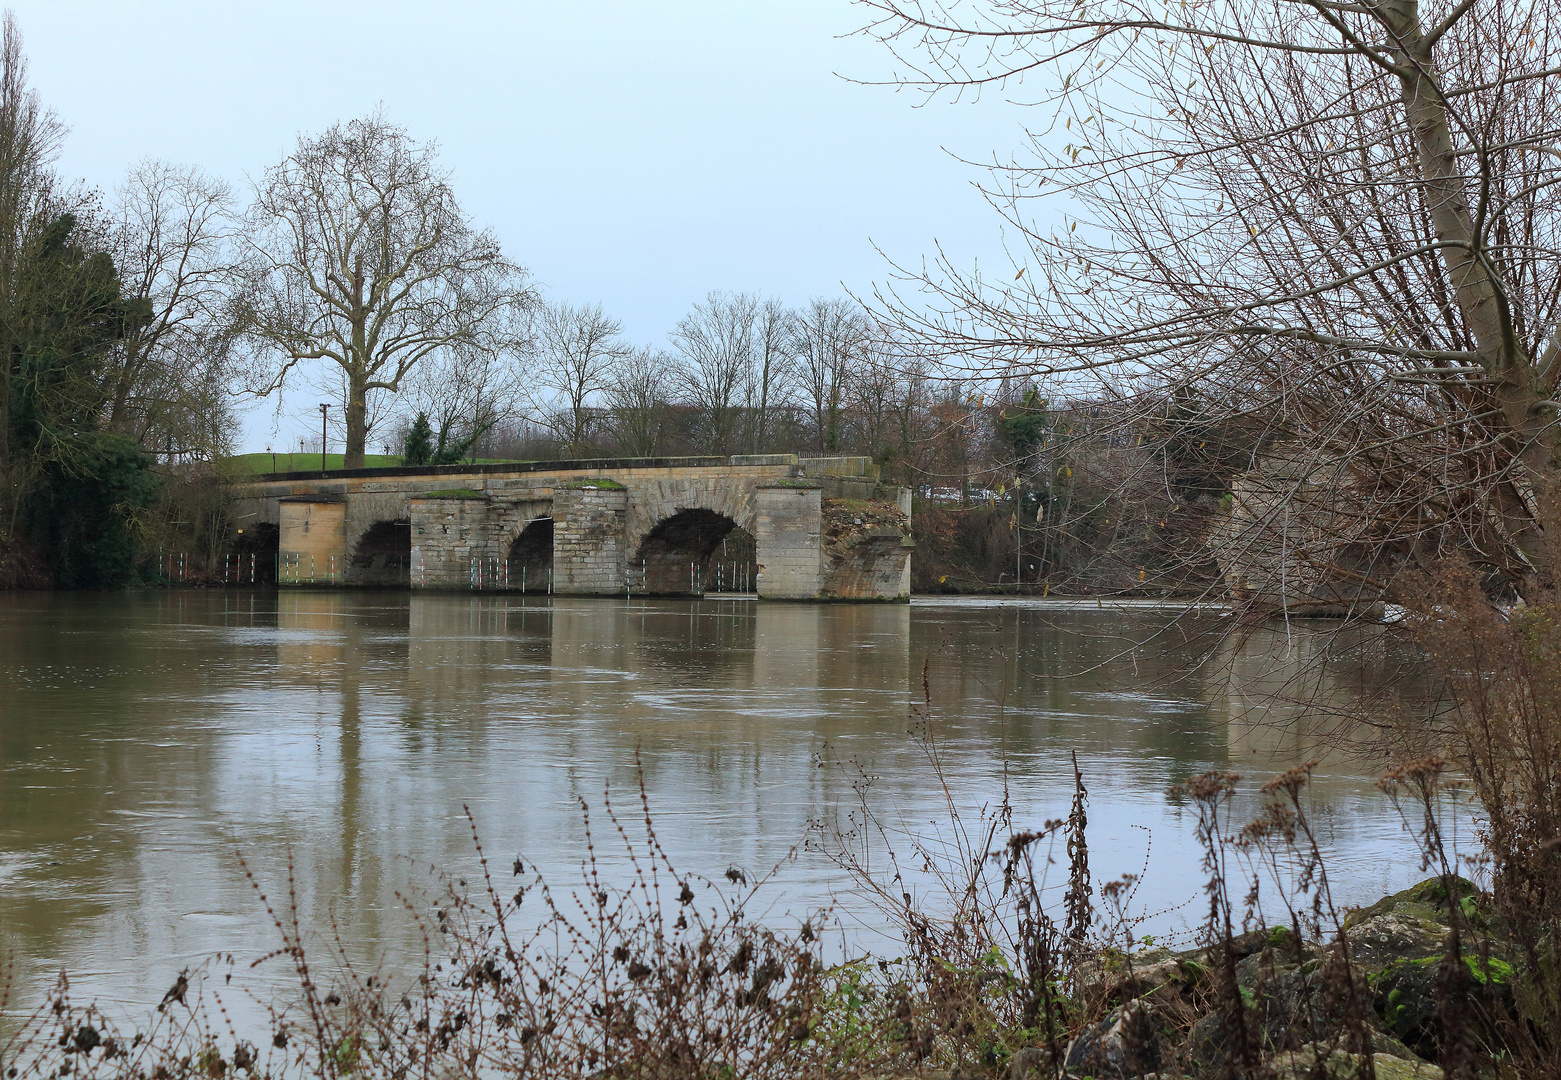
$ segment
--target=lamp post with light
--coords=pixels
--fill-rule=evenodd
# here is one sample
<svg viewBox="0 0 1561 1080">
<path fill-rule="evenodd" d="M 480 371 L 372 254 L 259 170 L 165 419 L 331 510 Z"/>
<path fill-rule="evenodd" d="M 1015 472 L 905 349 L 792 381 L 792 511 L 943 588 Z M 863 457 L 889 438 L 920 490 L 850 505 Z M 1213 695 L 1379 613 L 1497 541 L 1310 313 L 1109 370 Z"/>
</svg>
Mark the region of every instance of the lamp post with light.
<svg viewBox="0 0 1561 1080">
<path fill-rule="evenodd" d="M 322 474 L 327 471 L 326 460 L 327 438 L 327 420 L 329 405 L 328 403 L 320 403 L 319 407 L 322 415 Z"/>
</svg>

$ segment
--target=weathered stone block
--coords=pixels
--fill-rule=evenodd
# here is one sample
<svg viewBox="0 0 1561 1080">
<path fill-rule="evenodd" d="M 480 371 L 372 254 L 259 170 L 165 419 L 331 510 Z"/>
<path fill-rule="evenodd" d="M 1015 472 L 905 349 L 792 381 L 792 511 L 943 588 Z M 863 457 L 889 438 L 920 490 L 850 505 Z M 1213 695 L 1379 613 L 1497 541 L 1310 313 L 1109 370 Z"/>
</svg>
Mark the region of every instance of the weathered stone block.
<svg viewBox="0 0 1561 1080">
<path fill-rule="evenodd" d="M 346 502 L 343 497 L 329 494 L 293 496 L 281 499 L 279 510 L 278 584 L 335 584 L 344 581 L 347 560 L 346 533 Z"/>
<path fill-rule="evenodd" d="M 821 491 L 816 487 L 773 486 L 758 488 L 755 493 L 756 511 L 754 533 L 759 567 L 757 591 L 762 599 L 812 599 L 818 596 L 821 583 Z"/>
</svg>

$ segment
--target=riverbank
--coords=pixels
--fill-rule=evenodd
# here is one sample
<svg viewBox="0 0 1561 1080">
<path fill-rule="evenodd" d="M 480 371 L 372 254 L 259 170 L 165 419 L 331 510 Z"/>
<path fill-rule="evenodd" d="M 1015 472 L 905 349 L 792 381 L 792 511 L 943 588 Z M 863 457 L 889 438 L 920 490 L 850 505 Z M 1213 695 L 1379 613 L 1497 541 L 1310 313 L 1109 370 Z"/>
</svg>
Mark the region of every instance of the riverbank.
<svg viewBox="0 0 1561 1080">
<path fill-rule="evenodd" d="M 668 906 L 678 912 L 677 926 L 615 894 L 603 896 L 600 913 L 571 915 L 576 931 L 602 930 L 600 945 L 573 943 L 561 955 L 527 954 L 538 942 L 505 939 L 506 903 L 495 894 L 446 895 L 427 918 L 440 945 L 422 977 L 408 982 L 311 965 L 285 910 L 278 922 L 283 960 L 299 974 L 299 1000 L 273 1005 L 268 1032 L 239 1032 L 228 1022 L 223 1000 L 235 967 L 179 976 L 139 1030 L 122 1029 L 63 990 L 9 1035 L 0 1028 L 0 1068 L 8 1077 L 154 1077 L 164 1080 L 250 1076 L 456 1076 L 495 1070 L 525 1077 L 864 1077 L 960 1080 L 1043 1077 L 1334 1080 L 1374 1074 L 1380 1080 L 1441 1080 L 1446 1059 L 1483 1063 L 1458 1075 L 1500 1076 L 1500 1017 L 1513 1013 L 1513 960 L 1498 930 L 1480 921 L 1480 897 L 1466 882 L 1433 878 L 1347 914 L 1331 939 L 1304 941 L 1286 927 L 1253 929 L 1190 950 L 1094 948 L 1069 967 L 1061 952 L 1038 982 L 1046 957 L 996 957 L 977 971 L 909 949 L 907 956 L 817 968 L 811 930 L 773 932 L 747 920 L 739 905 L 702 917 L 688 884 Z"/>
<path fill-rule="evenodd" d="M 1107 954 L 1086 965 L 1069 1004 L 1083 1015 L 1101 1016 L 1074 1033 L 1063 1058 L 1068 1073 L 1094 1076 L 1183 1075 L 1200 1080 L 1237 1075 L 1265 1075 L 1280 1080 L 1368 1075 L 1361 1057 L 1371 1053 L 1378 1080 L 1443 1077 L 1439 1062 L 1450 1049 L 1466 1053 L 1472 1043 L 1488 1056 L 1499 1056 L 1499 1026 L 1493 1014 L 1513 1011 L 1511 947 L 1496 933 L 1471 934 L 1467 916 L 1478 912 L 1478 896 L 1466 882 L 1454 879 L 1452 908 L 1447 884 L 1434 877 L 1347 915 L 1333 940 L 1306 942 L 1286 927 L 1252 930 L 1202 948 L 1180 952 L 1159 949 Z M 1465 937 L 1460 943 L 1453 929 L 1461 921 Z"/>
</svg>

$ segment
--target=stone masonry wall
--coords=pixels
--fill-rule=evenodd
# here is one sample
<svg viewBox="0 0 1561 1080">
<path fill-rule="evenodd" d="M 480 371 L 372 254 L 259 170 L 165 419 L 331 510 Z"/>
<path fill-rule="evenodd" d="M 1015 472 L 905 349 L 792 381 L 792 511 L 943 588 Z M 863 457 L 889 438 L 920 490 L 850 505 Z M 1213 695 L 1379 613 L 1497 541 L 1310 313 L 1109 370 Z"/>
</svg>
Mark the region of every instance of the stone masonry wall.
<svg viewBox="0 0 1561 1080">
<path fill-rule="evenodd" d="M 582 595 L 610 595 L 624 592 L 627 561 L 624 518 L 628 507 L 628 492 L 621 488 L 563 487 L 555 491 L 553 499 L 554 537 L 553 566 L 553 589 L 555 593 Z"/>
<path fill-rule="evenodd" d="M 333 565 L 344 570 L 360 540 L 372 535 L 381 543 L 387 522 L 410 522 L 410 587 L 436 589 L 519 589 L 508 578 L 510 547 L 527 525 L 539 518 L 553 517 L 554 590 L 560 594 L 615 595 L 625 590 L 625 571 L 647 535 L 669 519 L 692 509 L 720 516 L 753 535 L 759 567 L 757 593 L 771 599 L 810 599 L 833 591 L 839 598 L 890 599 L 908 593 L 908 548 L 895 546 L 887 532 L 862 549 L 846 574 L 822 544 L 820 512 L 822 498 L 904 501 L 905 492 L 880 484 L 877 467 L 864 458 L 800 459 L 782 454 L 753 457 L 570 462 L 407 470 L 405 475 L 373 470 L 342 470 L 326 475 L 290 474 L 264 477 L 235 487 L 234 514 L 240 528 L 271 520 L 282 526 L 282 551 L 291 554 L 300 584 L 330 580 Z M 430 498 L 427 493 L 438 486 L 453 493 Z"/>
<path fill-rule="evenodd" d="M 488 499 L 440 496 L 408 499 L 412 547 L 410 581 L 411 588 L 448 589 L 466 589 L 488 586 L 495 574 L 495 559 L 501 560 L 506 552 L 500 552 L 502 532 L 490 513 Z"/>
<path fill-rule="evenodd" d="M 905 600 L 909 598 L 906 575 L 913 546 L 909 533 L 909 518 L 901 504 L 880 499 L 824 498 L 822 506 L 823 542 L 821 598 L 844 600 Z"/>
<path fill-rule="evenodd" d="M 345 541 L 346 504 L 343 499 L 323 496 L 286 499 L 279 504 L 278 581 L 289 584 L 339 584 L 344 580 L 347 563 Z"/>
<path fill-rule="evenodd" d="M 757 592 L 762 599 L 812 599 L 818 596 L 821 584 L 821 488 L 798 485 L 758 487 L 755 492 L 756 516 L 753 531 L 757 548 L 758 573 Z"/>
</svg>

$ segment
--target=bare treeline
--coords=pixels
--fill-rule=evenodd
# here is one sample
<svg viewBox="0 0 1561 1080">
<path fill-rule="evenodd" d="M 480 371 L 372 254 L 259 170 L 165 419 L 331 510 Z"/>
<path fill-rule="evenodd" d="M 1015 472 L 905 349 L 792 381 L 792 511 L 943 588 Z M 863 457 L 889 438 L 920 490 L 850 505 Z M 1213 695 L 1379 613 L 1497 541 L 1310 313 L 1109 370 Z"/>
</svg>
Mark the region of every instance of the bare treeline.
<svg viewBox="0 0 1561 1080">
<path fill-rule="evenodd" d="M 363 466 L 371 449 L 401 457 L 410 431 L 422 417 L 437 461 L 474 457 L 763 453 L 772 451 L 855 452 L 905 460 L 925 432 L 930 374 L 905 344 L 886 339 L 861 306 L 842 298 L 817 298 L 797 307 L 747 293 L 712 292 L 656 341 L 630 341 L 617 318 L 595 303 L 544 297 L 529 273 L 463 210 L 433 143 L 419 141 L 377 111 L 308 135 L 240 191 L 195 167 L 143 160 L 108 193 L 62 184 L 51 170 L 66 131 L 27 86 L 20 34 L 8 20 L 0 132 L 0 271 L 14 284 L 29 244 L 59 225 L 85 258 L 98 258 L 125 313 L 94 342 L 96 368 L 76 381 L 57 419 L 121 434 L 150 459 L 165 463 L 214 461 L 234 451 L 240 404 L 270 398 L 279 418 L 301 398 L 311 419 L 318 401 L 329 403 L 329 439 L 342 445 L 347 467 Z M 29 376 L 19 369 L 0 382 L 0 426 L 10 427 L 11 399 Z M 0 443 L 0 462 L 26 437 L 14 434 Z"/>
<path fill-rule="evenodd" d="M 622 335 L 620 323 L 595 306 L 547 304 L 537 320 L 533 348 L 516 360 L 514 389 L 508 394 L 508 422 L 498 426 L 484 448 L 497 456 L 653 456 L 669 454 L 856 453 L 874 455 L 887 462 L 910 461 L 926 438 L 935 389 L 929 372 L 906 351 L 885 341 L 863 309 L 846 299 L 818 298 L 797 309 L 751 293 L 714 291 L 691 308 L 659 345 L 634 344 Z"/>
</svg>

